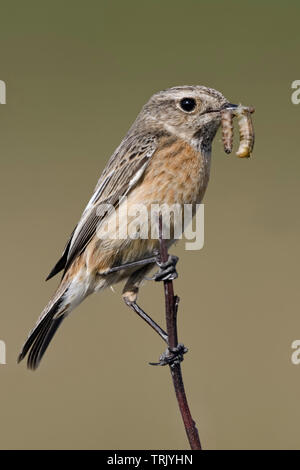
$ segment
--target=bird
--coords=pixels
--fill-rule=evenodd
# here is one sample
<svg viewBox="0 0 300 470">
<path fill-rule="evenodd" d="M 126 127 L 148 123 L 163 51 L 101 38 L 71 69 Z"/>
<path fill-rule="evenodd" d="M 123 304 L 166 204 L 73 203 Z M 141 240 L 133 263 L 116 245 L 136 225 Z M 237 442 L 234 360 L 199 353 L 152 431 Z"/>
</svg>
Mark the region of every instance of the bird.
<svg viewBox="0 0 300 470">
<path fill-rule="evenodd" d="M 64 251 L 47 278 L 51 278 L 62 271 L 62 277 L 55 293 L 42 312 L 26 340 L 18 357 L 18 363 L 27 356 L 27 367 L 33 370 L 37 368 L 56 331 L 63 321 L 86 297 L 95 292 L 99 292 L 123 280 L 125 284 L 122 294 L 124 301 L 139 314 L 143 312 L 136 304 L 139 288 L 149 271 L 155 266 L 159 245 L 158 237 L 116 237 L 117 230 L 124 229 L 131 221 L 122 215 L 125 199 L 128 208 L 141 204 L 148 209 L 153 204 L 191 204 L 193 208 L 202 202 L 209 180 L 212 143 L 221 122 L 222 111 L 235 106 L 226 99 L 220 91 L 204 86 L 183 86 L 169 88 L 154 94 L 143 107 L 126 135 L 108 161 L 99 179 L 92 196 L 82 214 L 65 247 Z M 169 263 L 161 267 L 154 280 L 173 279 L 176 275 L 176 257 L 171 255 Z M 163 330 L 145 314 L 147 322 L 165 339 Z M 104 231 L 104 226 L 111 236 L 100 236 L 99 231 Z M 119 216 L 117 224 L 110 223 L 114 214 Z M 167 242 L 170 247 L 175 239 L 171 237 Z"/>
</svg>

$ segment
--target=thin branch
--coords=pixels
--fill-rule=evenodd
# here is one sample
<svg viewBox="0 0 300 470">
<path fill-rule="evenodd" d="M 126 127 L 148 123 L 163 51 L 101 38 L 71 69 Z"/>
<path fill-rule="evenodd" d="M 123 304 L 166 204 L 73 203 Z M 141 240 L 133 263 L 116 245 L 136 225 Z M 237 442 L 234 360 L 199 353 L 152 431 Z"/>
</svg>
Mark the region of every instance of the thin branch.
<svg viewBox="0 0 300 470">
<path fill-rule="evenodd" d="M 188 439 L 192 450 L 201 450 L 201 444 L 197 428 L 190 411 L 187 400 L 183 381 L 180 361 L 180 357 L 169 364 L 171 374 L 176 395 Z M 173 281 L 168 280 L 164 282 L 165 305 L 166 315 L 166 322 L 168 337 L 168 348 L 171 353 L 178 350 L 177 316 L 179 298 L 174 295 Z M 168 258 L 168 249 L 162 233 L 162 217 L 160 214 L 159 221 L 160 260 L 163 263 L 167 262 Z"/>
</svg>

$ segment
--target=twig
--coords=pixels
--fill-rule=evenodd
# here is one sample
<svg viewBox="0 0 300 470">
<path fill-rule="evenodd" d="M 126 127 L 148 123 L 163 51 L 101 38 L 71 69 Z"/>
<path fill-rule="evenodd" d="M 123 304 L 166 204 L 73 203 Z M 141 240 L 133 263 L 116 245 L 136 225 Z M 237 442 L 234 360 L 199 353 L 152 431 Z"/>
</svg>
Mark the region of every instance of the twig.
<svg viewBox="0 0 300 470">
<path fill-rule="evenodd" d="M 188 439 L 192 450 L 201 450 L 201 443 L 196 425 L 191 415 L 186 396 L 182 375 L 180 360 L 176 360 L 169 364 L 171 374 L 176 395 Z M 175 351 L 178 347 L 177 318 L 177 314 L 179 299 L 178 297 L 174 295 L 173 282 L 172 280 L 164 281 L 165 304 L 166 316 L 166 324 L 168 336 L 168 347 L 170 352 Z M 168 249 L 162 233 L 162 217 L 160 214 L 159 221 L 160 262 L 165 263 L 168 259 Z"/>
</svg>

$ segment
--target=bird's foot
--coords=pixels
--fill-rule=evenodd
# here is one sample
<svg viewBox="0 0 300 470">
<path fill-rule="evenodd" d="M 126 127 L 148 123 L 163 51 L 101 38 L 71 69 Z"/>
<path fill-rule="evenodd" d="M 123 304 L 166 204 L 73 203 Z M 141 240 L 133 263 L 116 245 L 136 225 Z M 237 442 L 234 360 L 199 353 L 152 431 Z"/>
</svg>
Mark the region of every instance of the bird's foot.
<svg viewBox="0 0 300 470">
<path fill-rule="evenodd" d="M 183 361 L 184 357 L 182 356 L 189 351 L 188 350 L 182 343 L 179 343 L 176 348 L 167 348 L 165 352 L 160 356 L 159 361 L 158 363 L 149 363 L 150 365 L 161 366 L 169 365 L 171 366 L 174 364 L 178 364 Z"/>
<path fill-rule="evenodd" d="M 156 260 L 156 264 L 159 266 L 159 270 L 151 277 L 145 279 L 149 280 L 153 280 L 157 282 L 164 281 L 170 281 L 175 279 L 178 278 L 178 274 L 176 270 L 176 265 L 178 261 L 178 257 L 174 255 L 169 255 L 168 260 L 165 262 L 161 262 L 158 257 Z"/>
</svg>

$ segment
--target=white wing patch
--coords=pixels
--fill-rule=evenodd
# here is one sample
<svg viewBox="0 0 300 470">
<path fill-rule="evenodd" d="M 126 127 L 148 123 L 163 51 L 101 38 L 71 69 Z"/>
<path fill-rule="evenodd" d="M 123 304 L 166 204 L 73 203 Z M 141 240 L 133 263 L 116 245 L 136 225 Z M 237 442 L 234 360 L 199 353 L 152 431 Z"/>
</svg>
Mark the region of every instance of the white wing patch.
<svg viewBox="0 0 300 470">
<path fill-rule="evenodd" d="M 82 216 L 84 216 L 90 209 L 95 203 L 102 192 L 105 188 L 113 172 L 112 170 L 104 179 L 102 183 L 98 186 L 100 187 L 96 187 L 94 194 L 92 196 L 83 212 Z"/>
<path fill-rule="evenodd" d="M 137 182 L 140 178 L 144 172 L 145 169 L 149 162 L 147 161 L 146 161 L 129 182 L 129 186 L 127 192 L 126 190 L 126 194 Z"/>
</svg>

